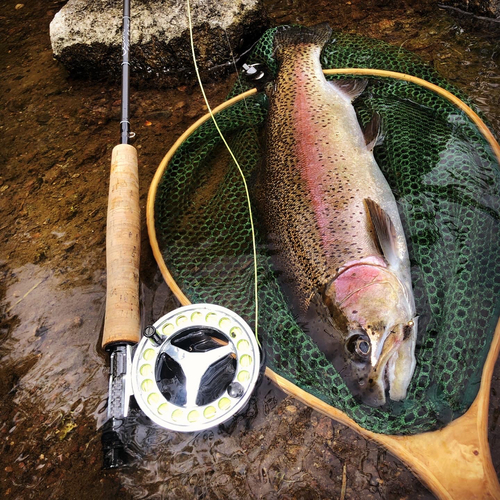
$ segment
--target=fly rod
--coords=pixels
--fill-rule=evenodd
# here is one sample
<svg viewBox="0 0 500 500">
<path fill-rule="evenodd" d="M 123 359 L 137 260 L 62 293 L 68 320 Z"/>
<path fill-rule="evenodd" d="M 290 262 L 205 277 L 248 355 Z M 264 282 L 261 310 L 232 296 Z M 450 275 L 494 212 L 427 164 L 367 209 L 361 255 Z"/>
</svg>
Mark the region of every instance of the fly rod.
<svg viewBox="0 0 500 500">
<path fill-rule="evenodd" d="M 132 392 L 127 374 L 130 368 L 132 357 L 132 346 L 141 340 L 139 305 L 140 218 L 137 150 L 128 141 L 135 135 L 130 132 L 129 113 L 129 57 L 130 35 L 130 0 L 124 0 L 123 9 L 122 57 L 122 83 L 121 102 L 120 143 L 113 148 L 111 163 L 106 232 L 106 255 L 107 283 L 105 319 L 102 345 L 110 354 L 109 396 L 106 422 L 103 427 L 102 439 L 104 458 L 104 468 L 114 468 L 123 465 L 127 459 L 123 439 L 129 412 L 129 403 Z"/>
<path fill-rule="evenodd" d="M 110 354 L 109 396 L 106 422 L 103 427 L 102 439 L 104 458 L 104 468 L 117 468 L 129 462 L 125 444 L 133 431 L 134 423 L 129 413 L 129 406 L 132 396 L 145 415 L 153 422 L 167 429 L 182 432 L 194 432 L 213 427 L 226 421 L 246 406 L 260 374 L 260 353 L 256 338 L 248 324 L 234 312 L 215 304 L 193 304 L 170 312 L 140 332 L 139 293 L 140 221 L 137 152 L 128 142 L 131 137 L 129 118 L 129 58 L 130 0 L 124 0 L 123 30 L 121 143 L 114 147 L 112 155 L 108 206 L 106 244 L 107 284 L 106 311 L 102 345 Z M 175 362 L 183 373 L 181 379 L 163 368 L 171 360 Z M 171 395 L 173 379 L 177 388 Z"/>
</svg>

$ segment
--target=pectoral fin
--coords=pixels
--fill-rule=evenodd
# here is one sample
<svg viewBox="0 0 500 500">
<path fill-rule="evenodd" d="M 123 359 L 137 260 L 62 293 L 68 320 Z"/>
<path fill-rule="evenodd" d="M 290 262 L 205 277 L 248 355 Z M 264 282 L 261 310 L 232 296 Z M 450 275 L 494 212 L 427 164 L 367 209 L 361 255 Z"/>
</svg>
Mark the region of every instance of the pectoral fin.
<svg viewBox="0 0 500 500">
<path fill-rule="evenodd" d="M 385 258 L 389 264 L 395 267 L 399 265 L 400 261 L 397 250 L 397 236 L 396 229 L 389 216 L 376 202 L 367 198 L 364 200 L 374 229 L 376 234 L 378 243 Z"/>
</svg>

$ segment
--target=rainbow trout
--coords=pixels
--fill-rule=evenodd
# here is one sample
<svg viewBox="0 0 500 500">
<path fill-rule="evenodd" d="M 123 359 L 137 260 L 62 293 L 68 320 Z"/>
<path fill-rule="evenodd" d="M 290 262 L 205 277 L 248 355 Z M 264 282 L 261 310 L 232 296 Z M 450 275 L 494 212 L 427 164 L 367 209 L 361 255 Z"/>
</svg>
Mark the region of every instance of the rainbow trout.
<svg viewBox="0 0 500 500">
<path fill-rule="evenodd" d="M 362 132 L 351 101 L 363 91 L 366 83 L 358 80 L 329 82 L 325 79 L 320 62 L 320 52 L 332 33 L 327 23 L 310 28 L 293 27 L 276 33 L 274 48 L 279 67 L 278 76 L 268 90 L 269 104 L 266 162 L 261 180 L 263 215 L 272 253 L 285 289 L 291 291 L 299 317 L 310 318 L 312 314 L 323 319 L 317 328 L 308 327 L 309 333 L 341 374 L 352 392 L 369 405 L 378 406 L 385 403 L 387 389 L 391 400 L 404 400 L 415 366 L 414 354 L 417 324 L 406 242 L 394 195 L 372 155 L 377 117 L 372 122 L 370 139 Z"/>
</svg>

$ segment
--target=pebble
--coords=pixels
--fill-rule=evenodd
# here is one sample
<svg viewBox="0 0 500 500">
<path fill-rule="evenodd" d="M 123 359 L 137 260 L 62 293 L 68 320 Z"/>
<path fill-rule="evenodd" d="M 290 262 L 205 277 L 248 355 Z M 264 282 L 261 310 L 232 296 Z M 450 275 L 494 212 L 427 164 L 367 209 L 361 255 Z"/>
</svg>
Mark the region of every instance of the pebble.
<svg viewBox="0 0 500 500">
<path fill-rule="evenodd" d="M 395 22 L 393 20 L 387 19 L 379 22 L 378 25 L 382 30 L 390 29 L 394 26 Z"/>
<path fill-rule="evenodd" d="M 76 316 L 73 320 L 72 322 L 74 327 L 79 327 L 83 325 L 83 318 L 79 316 Z"/>
<path fill-rule="evenodd" d="M 322 417 L 319 422 L 316 428 L 316 432 L 318 436 L 323 438 L 326 439 L 332 439 L 333 437 L 333 431 L 332 424 L 330 419 L 326 417 Z"/>
<path fill-rule="evenodd" d="M 216 478 L 216 483 L 218 486 L 222 486 L 228 484 L 230 480 L 230 476 L 226 474 L 222 474 Z"/>
<path fill-rule="evenodd" d="M 37 123 L 41 124 L 45 124 L 49 122 L 52 117 L 50 113 L 46 112 L 40 112 L 36 117 L 36 119 Z"/>
<path fill-rule="evenodd" d="M 368 15 L 368 13 L 366 11 L 353 8 L 351 16 L 354 21 L 359 21 L 365 19 Z"/>
</svg>

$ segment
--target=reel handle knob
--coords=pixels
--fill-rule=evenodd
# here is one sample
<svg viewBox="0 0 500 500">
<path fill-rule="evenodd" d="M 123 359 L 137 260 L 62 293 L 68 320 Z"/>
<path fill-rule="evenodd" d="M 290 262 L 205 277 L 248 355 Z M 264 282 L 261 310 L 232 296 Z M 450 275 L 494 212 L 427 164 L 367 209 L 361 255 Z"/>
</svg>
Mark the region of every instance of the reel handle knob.
<svg viewBox="0 0 500 500">
<path fill-rule="evenodd" d="M 161 337 L 154 326 L 149 325 L 144 329 L 143 334 L 145 337 L 150 339 L 156 346 L 160 346 L 163 342 Z"/>
</svg>

